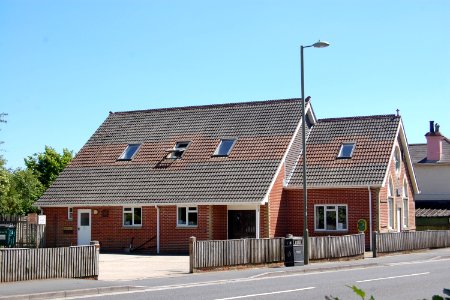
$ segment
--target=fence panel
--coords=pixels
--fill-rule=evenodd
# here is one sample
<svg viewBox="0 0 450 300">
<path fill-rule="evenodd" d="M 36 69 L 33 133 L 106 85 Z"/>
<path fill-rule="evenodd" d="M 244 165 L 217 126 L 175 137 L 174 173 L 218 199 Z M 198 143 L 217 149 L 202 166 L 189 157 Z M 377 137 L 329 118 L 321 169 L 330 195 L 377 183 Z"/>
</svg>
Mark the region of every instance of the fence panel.
<svg viewBox="0 0 450 300">
<path fill-rule="evenodd" d="M 334 236 L 314 237 L 310 237 L 309 244 L 310 260 L 328 259 L 336 258 L 349 257 L 363 255 L 365 250 L 365 238 L 364 234 L 355 234 L 357 235 Z"/>
<path fill-rule="evenodd" d="M 17 249 L 13 248 L 7 249 L 0 249 L 0 282 L 6 282 L 38 279 L 59 278 L 98 278 L 98 266 L 99 262 L 98 245 L 92 245 L 90 246 L 82 246 L 55 248 L 29 249 Z"/>
<path fill-rule="evenodd" d="M 404 232 L 380 233 L 375 233 L 376 243 L 376 247 L 375 251 L 381 253 L 385 253 L 401 251 L 407 251 L 431 248 L 439 248 L 450 247 L 450 230 L 432 230 L 428 231 Z"/>
<path fill-rule="evenodd" d="M 193 265 L 193 269 L 205 269 L 210 268 L 242 265 L 251 264 L 258 264 L 282 262 L 284 259 L 284 238 L 277 238 L 273 239 L 247 239 L 231 240 L 209 241 L 193 241 L 191 257 Z"/>
</svg>

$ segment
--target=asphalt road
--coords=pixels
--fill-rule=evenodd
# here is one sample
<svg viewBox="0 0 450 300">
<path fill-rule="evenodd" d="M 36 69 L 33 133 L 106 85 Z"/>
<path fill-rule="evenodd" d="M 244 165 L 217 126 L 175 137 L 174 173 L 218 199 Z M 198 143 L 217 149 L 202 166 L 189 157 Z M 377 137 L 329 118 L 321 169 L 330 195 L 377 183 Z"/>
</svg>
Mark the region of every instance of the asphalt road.
<svg viewBox="0 0 450 300">
<path fill-rule="evenodd" d="M 154 280 L 133 282 L 134 286 L 139 285 L 141 289 L 127 292 L 112 293 L 103 295 L 74 297 L 68 299 L 92 298 L 97 299 L 222 299 L 322 299 L 331 295 L 340 299 L 360 299 L 348 286 L 356 285 L 367 293 L 366 300 L 372 295 L 377 299 L 431 299 L 433 295 L 443 295 L 443 288 L 450 289 L 450 253 L 448 249 L 426 257 L 418 255 L 399 256 L 379 259 L 365 260 L 359 264 L 353 264 L 343 268 L 323 268 L 306 272 L 300 268 L 286 268 L 271 270 L 246 272 L 238 271 L 185 276 L 175 280 Z"/>
</svg>

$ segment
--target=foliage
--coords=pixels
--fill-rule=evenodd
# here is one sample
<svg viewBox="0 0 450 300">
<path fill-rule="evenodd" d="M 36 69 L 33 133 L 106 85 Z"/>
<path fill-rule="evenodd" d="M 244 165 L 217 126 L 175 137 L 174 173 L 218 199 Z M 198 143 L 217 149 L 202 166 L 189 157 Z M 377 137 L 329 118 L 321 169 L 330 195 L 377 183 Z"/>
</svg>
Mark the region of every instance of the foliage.
<svg viewBox="0 0 450 300">
<path fill-rule="evenodd" d="M 47 189 L 65 167 L 73 158 L 73 152 L 65 148 L 64 147 L 62 155 L 57 152 L 51 147 L 45 145 L 45 151 L 42 153 L 36 153 L 33 155 L 25 159 L 25 164 L 28 170 L 31 170 L 32 172 L 38 179 L 41 182 L 45 189 Z"/>
<path fill-rule="evenodd" d="M 36 211 L 36 208 L 31 205 L 41 196 L 44 190 L 43 186 L 31 171 L 18 169 L 12 172 L 8 170 L 4 167 L 4 161 L 1 157 L 0 166 L 0 214 L 24 215 L 25 213 Z"/>
<path fill-rule="evenodd" d="M 0 123 L 4 123 L 8 122 L 3 118 L 8 115 L 5 113 L 0 113 Z M 0 140 L 0 144 L 2 144 L 5 142 L 1 141 Z"/>
<path fill-rule="evenodd" d="M 361 289 L 353 285 L 354 286 L 346 286 L 353 290 L 353 292 L 359 296 L 364 300 L 365 298 L 366 293 Z M 448 297 L 443 297 L 438 295 L 434 295 L 431 300 L 450 300 L 450 298 Z M 325 299 L 328 300 L 339 300 L 339 298 L 337 297 L 329 296 L 325 296 Z M 445 289 L 444 287 L 443 292 L 444 294 L 448 296 L 450 296 L 450 289 Z M 370 296 L 369 300 L 374 300 L 376 299 L 372 296 Z"/>
</svg>

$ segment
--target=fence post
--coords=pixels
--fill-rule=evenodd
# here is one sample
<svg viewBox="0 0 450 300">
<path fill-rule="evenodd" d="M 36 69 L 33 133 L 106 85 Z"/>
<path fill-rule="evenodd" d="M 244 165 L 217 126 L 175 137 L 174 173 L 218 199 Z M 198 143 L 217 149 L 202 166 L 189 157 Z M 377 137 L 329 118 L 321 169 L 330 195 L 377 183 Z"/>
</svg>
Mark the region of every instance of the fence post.
<svg viewBox="0 0 450 300">
<path fill-rule="evenodd" d="M 196 257 L 195 249 L 196 243 L 196 238 L 195 236 L 191 236 L 189 240 L 189 253 L 190 259 L 189 268 L 189 272 L 192 273 L 194 272 L 194 264 Z"/>
<path fill-rule="evenodd" d="M 95 246 L 95 253 L 94 272 L 94 279 L 98 280 L 99 272 L 99 258 L 100 246 L 99 241 L 91 241 L 90 244 L 91 245 Z"/>
<path fill-rule="evenodd" d="M 378 247 L 377 240 L 377 231 L 374 231 L 373 234 L 373 246 L 372 244 L 373 248 L 372 250 L 373 252 L 373 258 L 376 258 L 377 256 L 377 245 Z"/>
</svg>

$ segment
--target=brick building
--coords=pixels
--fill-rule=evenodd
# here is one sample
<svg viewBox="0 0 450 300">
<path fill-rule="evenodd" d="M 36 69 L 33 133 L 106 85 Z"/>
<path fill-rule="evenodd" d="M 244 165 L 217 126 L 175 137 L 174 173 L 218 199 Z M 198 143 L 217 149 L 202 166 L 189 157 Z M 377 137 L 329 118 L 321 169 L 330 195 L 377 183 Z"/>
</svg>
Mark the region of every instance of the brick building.
<svg viewBox="0 0 450 300">
<path fill-rule="evenodd" d="M 299 236 L 303 230 L 303 208 L 301 166 L 301 99 L 254 102 L 111 113 L 58 178 L 36 203 L 47 216 L 47 246 L 83 245 L 91 240 L 99 240 L 104 250 L 148 250 L 156 252 L 187 252 L 189 236 L 196 236 L 198 240 L 285 236 L 288 232 Z M 393 115 L 317 120 L 309 101 L 307 110 L 308 222 L 311 235 L 356 234 L 359 219 L 368 222 L 367 231 L 414 230 L 414 194 L 417 188 L 401 118 Z"/>
</svg>

